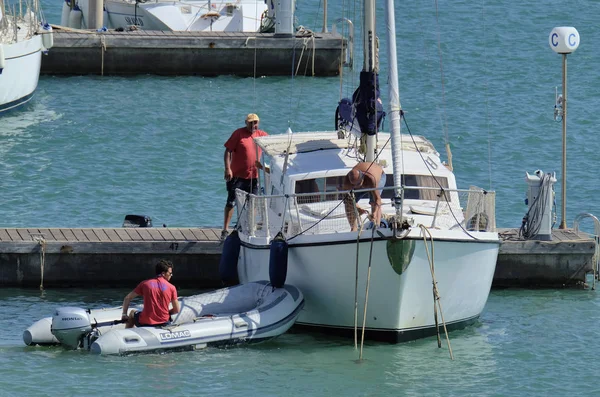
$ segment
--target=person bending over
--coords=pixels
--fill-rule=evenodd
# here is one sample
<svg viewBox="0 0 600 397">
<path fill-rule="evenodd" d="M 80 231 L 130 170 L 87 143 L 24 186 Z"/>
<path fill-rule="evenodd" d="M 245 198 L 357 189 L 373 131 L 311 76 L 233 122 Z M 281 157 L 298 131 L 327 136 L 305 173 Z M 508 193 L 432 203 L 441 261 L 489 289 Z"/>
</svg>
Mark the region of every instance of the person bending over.
<svg viewBox="0 0 600 397">
<path fill-rule="evenodd" d="M 378 188 L 370 192 L 371 197 L 370 201 L 371 209 L 371 217 L 375 225 L 379 225 L 381 220 L 381 204 L 382 206 L 381 194 L 386 182 L 386 175 L 383 169 L 379 164 L 370 162 L 360 162 L 352 168 L 344 178 L 343 185 L 343 190 L 356 190 L 374 188 Z M 351 198 L 347 197 L 344 200 L 347 217 L 352 231 L 356 231 L 357 227 L 356 210 L 360 215 L 367 212 L 358 206 L 353 207 Z"/>
</svg>

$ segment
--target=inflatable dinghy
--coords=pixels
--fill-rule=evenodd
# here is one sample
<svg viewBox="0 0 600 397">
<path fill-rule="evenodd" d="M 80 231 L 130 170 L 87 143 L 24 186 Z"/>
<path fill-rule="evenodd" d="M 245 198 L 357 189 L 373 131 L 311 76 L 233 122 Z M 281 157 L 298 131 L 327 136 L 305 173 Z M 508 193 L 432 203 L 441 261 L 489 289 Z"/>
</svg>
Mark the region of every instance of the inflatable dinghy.
<svg viewBox="0 0 600 397">
<path fill-rule="evenodd" d="M 281 335 L 291 327 L 299 315 L 304 303 L 303 295 L 295 286 L 285 285 L 281 288 L 274 288 L 268 281 L 259 281 L 213 291 L 180 299 L 181 310 L 169 325 L 157 327 L 137 327 L 126 329 L 120 320 L 121 308 L 90 310 L 72 307 L 59 308 L 49 322 L 47 318 L 38 321 L 25 331 L 23 337 L 26 344 L 59 343 L 70 348 L 84 348 L 98 354 L 125 354 L 166 350 L 191 350 L 212 345 L 224 345 L 262 341 Z"/>
</svg>

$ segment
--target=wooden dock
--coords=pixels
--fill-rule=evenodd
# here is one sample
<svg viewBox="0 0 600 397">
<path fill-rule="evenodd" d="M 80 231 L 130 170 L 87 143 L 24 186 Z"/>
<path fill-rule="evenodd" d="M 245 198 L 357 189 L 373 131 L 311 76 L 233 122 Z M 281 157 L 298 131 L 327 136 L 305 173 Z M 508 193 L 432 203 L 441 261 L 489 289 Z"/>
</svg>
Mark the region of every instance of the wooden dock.
<svg viewBox="0 0 600 397">
<path fill-rule="evenodd" d="M 183 32 L 134 30 L 98 32 L 94 30 L 77 30 L 53 25 L 54 45 L 42 60 L 41 73 L 48 75 L 134 75 L 143 74 L 166 75 L 193 75 L 212 76 L 221 75 L 254 76 L 291 75 L 293 61 L 298 75 L 319 76 L 334 76 L 339 74 L 341 60 L 345 59 L 347 41 L 340 34 L 311 32 L 293 37 L 279 37 L 271 33 Z"/>
<path fill-rule="evenodd" d="M 205 288 L 215 288 L 221 286 L 218 271 L 218 267 L 222 246 L 219 240 L 220 229 L 205 228 L 0 228 L 0 287 L 63 287 L 80 286 L 133 287 L 142 279 L 153 275 L 155 263 L 161 259 L 171 260 L 175 264 L 174 281 L 178 287 Z M 595 241 L 586 234 L 568 230 L 553 230 L 553 241 L 535 241 L 518 239 L 518 229 L 500 229 L 502 242 L 493 287 L 579 287 L 583 285 L 586 275 L 592 271 L 592 261 L 595 251 Z"/>
</svg>

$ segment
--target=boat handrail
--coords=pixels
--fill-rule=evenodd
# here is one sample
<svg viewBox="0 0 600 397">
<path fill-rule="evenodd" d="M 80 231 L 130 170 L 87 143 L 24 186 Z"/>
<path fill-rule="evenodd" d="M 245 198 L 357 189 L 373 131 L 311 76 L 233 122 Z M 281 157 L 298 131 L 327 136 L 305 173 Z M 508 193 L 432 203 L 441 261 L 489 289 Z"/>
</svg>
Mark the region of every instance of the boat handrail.
<svg viewBox="0 0 600 397">
<path fill-rule="evenodd" d="M 592 219 L 594 223 L 594 232 L 593 236 L 595 243 L 595 252 L 592 260 L 593 264 L 593 279 L 592 290 L 595 290 L 596 286 L 596 282 L 599 278 L 600 252 L 600 222 L 597 217 L 590 213 L 579 213 L 575 218 L 573 222 L 573 228 L 575 232 L 579 233 L 579 226 L 581 222 L 585 219 Z"/>
<path fill-rule="evenodd" d="M 235 193 L 238 206 L 238 225 L 242 233 L 255 237 L 271 237 L 281 230 L 287 236 L 310 231 L 310 234 L 338 233 L 350 230 L 344 200 L 351 193 L 368 193 L 378 188 L 351 190 L 268 195 L 253 195 L 240 190 Z M 495 192 L 490 192 L 474 187 L 470 189 L 443 189 L 431 187 L 418 187 L 406 186 L 402 188 L 401 213 L 430 227 L 449 228 L 459 227 L 473 231 L 495 231 Z M 383 199 L 384 219 L 390 220 L 392 213 L 389 206 L 395 200 L 389 196 Z M 409 191 L 420 191 L 419 197 L 410 197 Z M 396 187 L 390 186 L 382 190 L 392 190 Z M 446 198 L 441 195 L 441 191 L 445 192 Z M 363 223 L 369 221 L 362 218 Z"/>
</svg>

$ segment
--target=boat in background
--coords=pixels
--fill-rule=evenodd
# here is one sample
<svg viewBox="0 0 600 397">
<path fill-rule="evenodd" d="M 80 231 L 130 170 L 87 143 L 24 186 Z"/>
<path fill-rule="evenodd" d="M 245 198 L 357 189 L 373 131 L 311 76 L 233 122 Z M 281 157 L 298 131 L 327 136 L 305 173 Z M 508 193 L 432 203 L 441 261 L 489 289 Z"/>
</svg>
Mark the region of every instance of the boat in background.
<svg viewBox="0 0 600 397">
<path fill-rule="evenodd" d="M 32 98 L 37 87 L 40 72 L 42 52 L 50 49 L 53 43 L 52 34 L 52 28 L 41 20 L 39 2 L 35 0 L 25 3 L 25 11 L 21 13 L 23 7 L 17 7 L 4 1 L 0 0 L 0 113 L 17 107 L 26 103 Z"/>
<path fill-rule="evenodd" d="M 191 350 L 213 345 L 217 346 L 264 341 L 278 336 L 286 332 L 294 323 L 303 308 L 304 302 L 303 294 L 295 286 L 287 285 L 277 288 L 267 281 L 261 281 L 221 289 L 180 299 L 181 310 L 168 325 L 153 327 L 137 327 L 126 329 L 121 319 L 122 307 L 90 310 L 76 307 L 62 307 L 57 309 L 53 316 L 39 320 L 23 332 L 23 339 L 26 345 L 60 344 L 71 349 L 85 349 L 97 354 L 123 354 L 169 350 Z M 137 306 L 138 311 L 144 306 Z"/>
<path fill-rule="evenodd" d="M 133 25 L 140 29 L 146 30 L 169 31 L 237 32 L 265 32 L 273 28 L 274 8 L 267 8 L 264 0 L 239 0 L 231 2 L 217 2 L 209 0 L 168 1 L 104 0 L 103 26 L 109 29 L 126 28 Z M 88 14 L 94 9 L 96 0 L 64 0 L 61 21 L 62 26 L 80 29 L 97 28 L 88 24 Z"/>
</svg>

